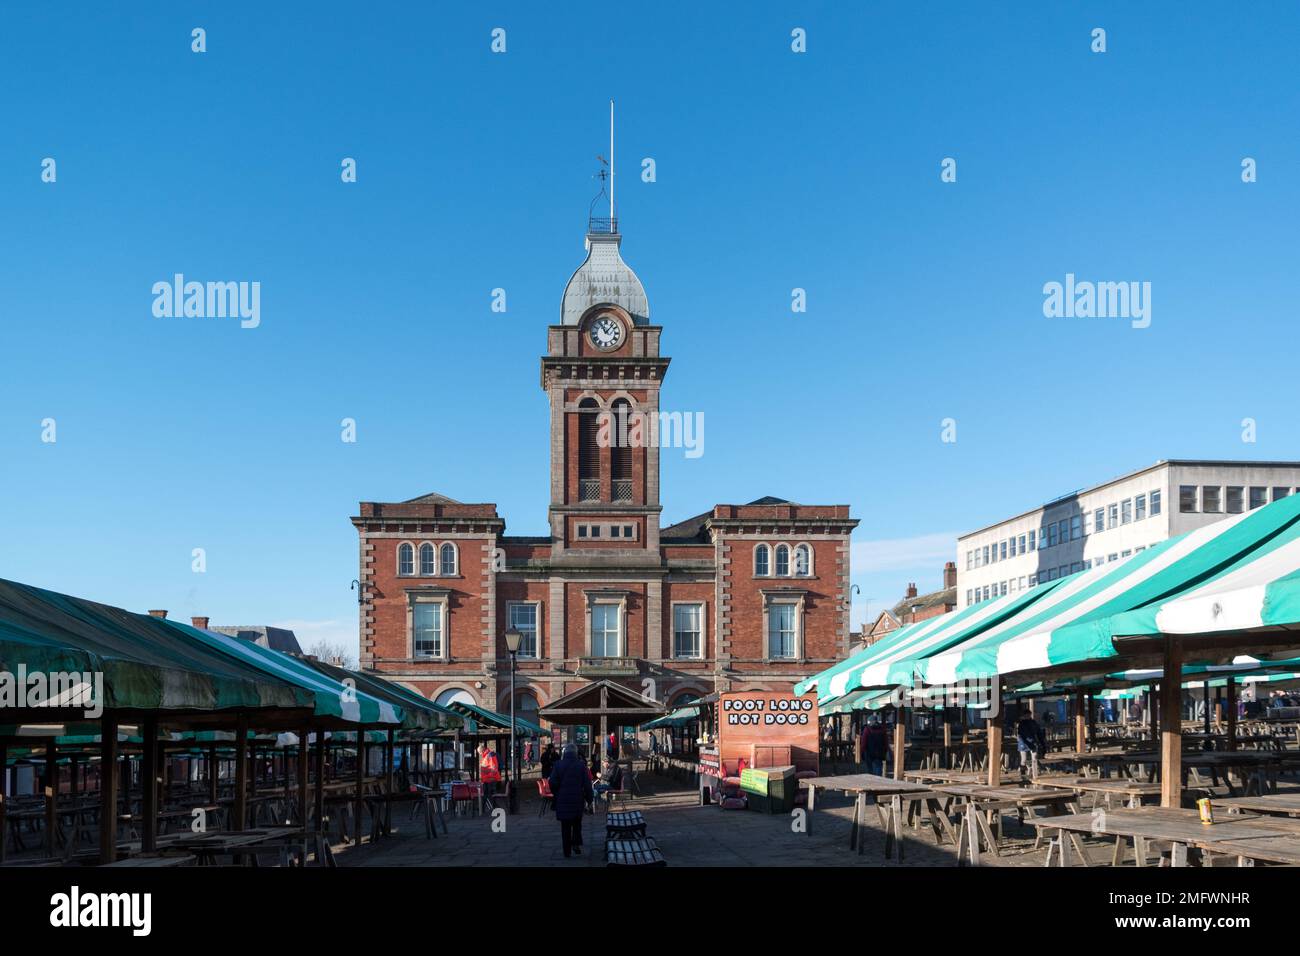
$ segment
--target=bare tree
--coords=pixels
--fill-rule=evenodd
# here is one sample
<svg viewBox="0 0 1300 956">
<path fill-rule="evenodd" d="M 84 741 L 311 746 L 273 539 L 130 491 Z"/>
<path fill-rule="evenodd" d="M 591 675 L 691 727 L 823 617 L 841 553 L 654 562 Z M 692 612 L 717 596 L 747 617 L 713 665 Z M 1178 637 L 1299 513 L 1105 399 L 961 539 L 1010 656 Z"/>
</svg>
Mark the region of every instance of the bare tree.
<svg viewBox="0 0 1300 956">
<path fill-rule="evenodd" d="M 350 669 L 357 669 L 357 659 L 356 654 L 341 643 L 337 643 L 322 639 L 317 641 L 306 650 L 306 654 L 335 665 Z"/>
</svg>

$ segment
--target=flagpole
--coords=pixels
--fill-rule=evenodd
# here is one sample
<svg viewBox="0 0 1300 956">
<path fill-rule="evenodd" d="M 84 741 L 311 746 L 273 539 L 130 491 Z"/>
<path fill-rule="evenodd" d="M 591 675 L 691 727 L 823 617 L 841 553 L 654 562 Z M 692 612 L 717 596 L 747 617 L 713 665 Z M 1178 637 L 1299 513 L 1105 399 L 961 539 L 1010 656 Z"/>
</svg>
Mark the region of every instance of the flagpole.
<svg viewBox="0 0 1300 956">
<path fill-rule="evenodd" d="M 610 104 L 610 188 L 609 192 L 610 200 L 610 210 L 611 230 L 615 230 L 614 176 L 614 101 L 611 97 Z"/>
</svg>

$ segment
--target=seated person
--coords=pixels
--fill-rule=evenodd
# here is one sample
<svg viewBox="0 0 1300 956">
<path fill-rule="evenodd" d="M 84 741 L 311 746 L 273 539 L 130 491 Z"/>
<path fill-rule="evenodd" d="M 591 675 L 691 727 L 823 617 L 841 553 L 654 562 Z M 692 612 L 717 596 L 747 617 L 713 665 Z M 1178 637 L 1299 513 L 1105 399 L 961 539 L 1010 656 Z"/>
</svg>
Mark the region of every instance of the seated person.
<svg viewBox="0 0 1300 956">
<path fill-rule="evenodd" d="M 623 773 L 622 769 L 617 762 L 611 762 L 599 780 L 593 786 L 594 791 L 597 798 L 604 796 L 608 791 L 621 789 Z"/>
</svg>

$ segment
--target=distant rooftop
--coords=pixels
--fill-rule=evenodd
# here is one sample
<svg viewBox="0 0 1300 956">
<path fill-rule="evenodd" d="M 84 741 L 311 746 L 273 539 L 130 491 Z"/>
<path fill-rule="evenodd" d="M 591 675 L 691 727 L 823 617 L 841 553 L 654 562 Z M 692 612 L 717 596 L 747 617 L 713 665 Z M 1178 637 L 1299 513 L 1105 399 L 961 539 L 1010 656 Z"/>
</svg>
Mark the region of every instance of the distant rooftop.
<svg viewBox="0 0 1300 956">
<path fill-rule="evenodd" d="M 257 644 L 262 647 L 299 656 L 303 653 L 293 630 L 270 626 L 211 626 L 210 630 Z"/>
</svg>

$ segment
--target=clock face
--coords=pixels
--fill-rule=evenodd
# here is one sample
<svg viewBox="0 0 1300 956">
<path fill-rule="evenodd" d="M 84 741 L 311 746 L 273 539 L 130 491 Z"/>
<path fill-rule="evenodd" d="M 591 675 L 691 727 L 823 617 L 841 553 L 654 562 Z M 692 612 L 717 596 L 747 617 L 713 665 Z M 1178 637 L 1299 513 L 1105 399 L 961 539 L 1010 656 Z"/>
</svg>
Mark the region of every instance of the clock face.
<svg viewBox="0 0 1300 956">
<path fill-rule="evenodd" d="M 622 323 L 608 314 L 597 318 L 593 321 L 589 329 L 589 339 L 596 348 L 603 350 L 611 350 L 617 348 L 622 342 L 624 334 Z"/>
</svg>

